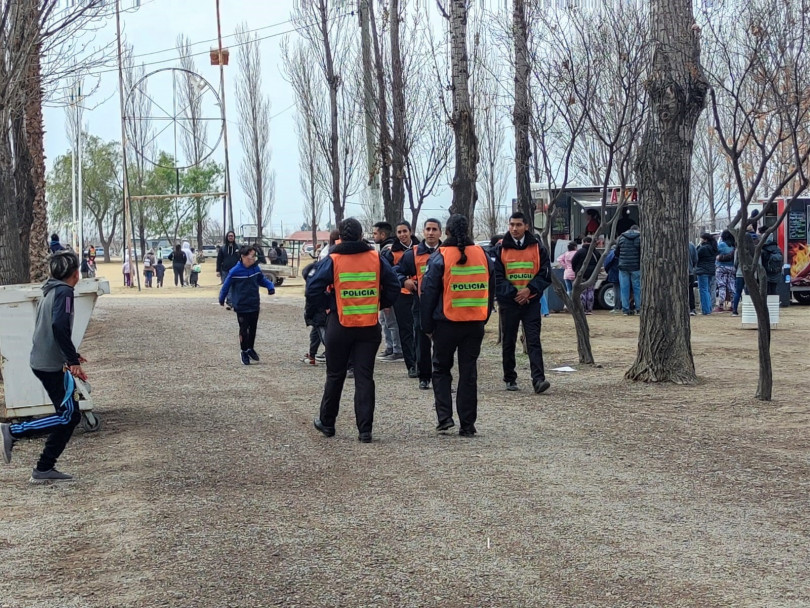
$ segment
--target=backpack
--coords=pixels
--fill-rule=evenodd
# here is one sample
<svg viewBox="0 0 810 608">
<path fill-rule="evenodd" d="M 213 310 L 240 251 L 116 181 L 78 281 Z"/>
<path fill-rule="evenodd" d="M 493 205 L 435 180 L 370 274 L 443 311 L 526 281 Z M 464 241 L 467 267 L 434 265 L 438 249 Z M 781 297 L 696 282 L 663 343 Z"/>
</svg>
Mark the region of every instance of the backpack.
<svg viewBox="0 0 810 608">
<path fill-rule="evenodd" d="M 761 256 L 763 266 L 767 275 L 771 276 L 780 274 L 783 267 L 784 259 L 781 250 L 774 243 L 770 243 L 763 248 Z"/>
</svg>

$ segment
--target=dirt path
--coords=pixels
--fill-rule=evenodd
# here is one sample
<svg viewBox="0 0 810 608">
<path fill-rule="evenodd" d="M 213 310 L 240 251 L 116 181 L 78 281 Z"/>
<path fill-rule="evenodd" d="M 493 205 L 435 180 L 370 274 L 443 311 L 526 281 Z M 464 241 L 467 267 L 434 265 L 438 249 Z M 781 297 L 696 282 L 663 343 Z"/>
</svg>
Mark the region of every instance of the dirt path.
<svg viewBox="0 0 810 608">
<path fill-rule="evenodd" d="M 320 399 L 324 369 L 299 363 L 307 342 L 298 290 L 289 286 L 264 302 L 257 345 L 263 363 L 245 368 L 238 363 L 235 318 L 207 298 L 142 295 L 101 297 L 83 348 L 104 427 L 98 434 L 76 433 L 60 464 L 80 480 L 60 487 L 30 487 L 25 481 L 41 444 L 31 440 L 17 445 L 12 466 L 0 468 L 0 607 L 414 606 L 562 606 L 810 607 L 809 426 L 810 379 L 804 357 L 810 337 L 810 309 L 790 308 L 774 338 L 777 400 L 768 404 L 755 402 L 756 334 L 736 329 L 737 322 L 724 315 L 694 319 L 693 346 L 703 383 L 689 388 L 627 384 L 621 377 L 632 360 L 638 320 L 599 313 L 592 318 L 595 354 L 602 367 L 551 377 L 552 389 L 544 396 L 503 391 L 493 318 L 480 365 L 479 437 L 435 436 L 431 392 L 417 390 L 401 364 L 377 364 L 378 409 L 372 445 L 358 444 L 348 387 L 334 440 L 323 439 L 310 425 Z M 570 318 L 556 314 L 543 325 L 547 366 L 576 362 Z M 528 386 L 527 359 L 518 358 L 522 386 Z"/>
</svg>

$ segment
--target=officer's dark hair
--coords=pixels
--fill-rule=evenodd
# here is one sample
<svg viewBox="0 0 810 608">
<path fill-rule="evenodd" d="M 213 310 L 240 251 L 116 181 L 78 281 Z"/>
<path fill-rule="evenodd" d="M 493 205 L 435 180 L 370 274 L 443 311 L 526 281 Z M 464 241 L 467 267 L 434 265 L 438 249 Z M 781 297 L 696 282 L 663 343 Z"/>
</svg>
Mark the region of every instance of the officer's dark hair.
<svg viewBox="0 0 810 608">
<path fill-rule="evenodd" d="M 393 231 L 391 224 L 387 222 L 382 221 L 374 224 L 373 227 L 378 229 L 378 231 L 383 232 L 386 236 L 390 236 Z"/>
<path fill-rule="evenodd" d="M 355 242 L 363 240 L 363 231 L 362 226 L 357 219 L 350 217 L 341 221 L 338 228 L 340 235 L 341 242 Z M 386 223 L 389 227 L 390 230 L 390 225 Z"/>
<path fill-rule="evenodd" d="M 520 212 L 521 211 L 516 211 L 511 214 L 510 219 L 518 219 L 522 221 L 524 223 L 528 224 L 528 221 L 524 213 Z"/>
<path fill-rule="evenodd" d="M 412 228 L 410 223 L 406 220 L 403 219 L 397 223 L 397 227 L 400 227 L 398 226 L 403 225 L 407 227 L 409 231 L 413 232 L 412 231 Z"/>
<path fill-rule="evenodd" d="M 72 276 L 79 268 L 79 260 L 77 254 L 71 251 L 64 250 L 53 253 L 50 257 L 49 262 L 49 269 L 51 277 L 57 280 L 63 280 Z"/>
<path fill-rule="evenodd" d="M 53 233 L 50 237 L 51 241 L 59 241 L 60 239 L 59 235 L 57 233 Z"/>
<path fill-rule="evenodd" d="M 464 265 L 467 261 L 467 257 L 465 253 L 465 246 L 468 239 L 467 230 L 468 232 L 468 221 L 466 216 L 459 214 L 455 214 L 450 216 L 447 223 L 447 230 L 452 237 L 456 239 L 456 245 L 460 253 L 459 264 Z"/>
<path fill-rule="evenodd" d="M 437 225 L 440 231 L 442 229 L 442 225 L 440 221 L 437 219 L 433 218 L 429 218 L 424 221 L 423 226 L 424 227 L 428 223 L 432 223 L 430 222 L 437 224 Z"/>
<path fill-rule="evenodd" d="M 240 256 L 245 256 L 249 255 L 251 251 L 255 253 L 257 252 L 256 247 L 252 245 L 243 245 L 242 247 L 241 245 L 239 252 Z"/>
</svg>

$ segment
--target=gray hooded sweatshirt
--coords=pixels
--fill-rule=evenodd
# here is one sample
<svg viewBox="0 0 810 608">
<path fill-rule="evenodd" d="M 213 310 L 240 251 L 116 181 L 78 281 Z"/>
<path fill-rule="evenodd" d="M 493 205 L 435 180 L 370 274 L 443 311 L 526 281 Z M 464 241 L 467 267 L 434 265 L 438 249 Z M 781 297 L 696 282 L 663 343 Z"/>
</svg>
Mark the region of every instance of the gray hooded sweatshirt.
<svg viewBox="0 0 810 608">
<path fill-rule="evenodd" d="M 30 357 L 30 366 L 35 370 L 55 372 L 62 371 L 64 365 L 79 365 L 79 355 L 72 341 L 72 330 L 74 315 L 74 288 L 62 281 L 50 278 L 42 286 L 43 295 L 37 305 L 35 326 L 33 336 L 33 346 Z"/>
</svg>

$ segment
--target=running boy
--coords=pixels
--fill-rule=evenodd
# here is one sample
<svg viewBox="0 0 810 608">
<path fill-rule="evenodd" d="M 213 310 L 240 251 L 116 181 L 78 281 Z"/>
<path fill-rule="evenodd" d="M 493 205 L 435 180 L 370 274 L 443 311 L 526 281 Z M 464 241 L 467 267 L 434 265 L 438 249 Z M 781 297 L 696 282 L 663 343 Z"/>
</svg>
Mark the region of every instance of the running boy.
<svg viewBox="0 0 810 608">
<path fill-rule="evenodd" d="M 268 290 L 268 294 L 272 296 L 275 292 L 273 283 L 265 277 L 256 260 L 256 248 L 245 244 L 240 250 L 240 260 L 229 272 L 222 286 L 219 296 L 219 304 L 224 307 L 226 298 L 230 293 L 231 305 L 237 315 L 239 325 L 240 357 L 243 365 L 250 365 L 250 360 L 259 361 L 259 357 L 254 348 L 256 332 L 260 308 L 259 286 L 263 284 Z"/>
<path fill-rule="evenodd" d="M 56 462 L 68 443 L 75 427 L 81 419 L 78 403 L 74 399 L 74 376 L 82 380 L 87 380 L 80 364 L 85 361 L 76 350 L 71 338 L 74 313 L 74 287 L 80 279 L 80 268 L 78 256 L 71 251 L 58 251 L 51 256 L 49 263 L 51 276 L 42 287 L 43 297 L 38 301 L 30 362 L 33 373 L 42 383 L 56 409 L 55 415 L 16 424 L 0 424 L 0 431 L 4 463 L 10 464 L 13 445 L 16 439 L 48 434 L 44 449 L 29 481 L 34 484 L 72 480 L 72 476 L 61 472 L 55 468 Z"/>
</svg>

